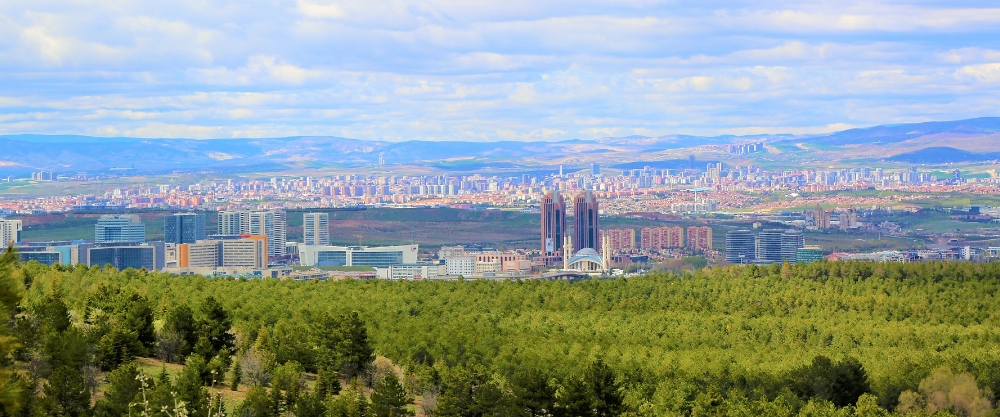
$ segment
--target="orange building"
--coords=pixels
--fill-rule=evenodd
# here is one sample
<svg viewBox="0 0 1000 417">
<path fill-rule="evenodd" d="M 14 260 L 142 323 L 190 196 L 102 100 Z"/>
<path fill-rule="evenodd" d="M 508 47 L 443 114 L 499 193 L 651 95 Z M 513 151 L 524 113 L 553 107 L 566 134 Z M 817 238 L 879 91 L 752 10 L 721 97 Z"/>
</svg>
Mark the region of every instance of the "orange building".
<svg viewBox="0 0 1000 417">
<path fill-rule="evenodd" d="M 713 236 L 711 227 L 707 226 L 690 226 L 687 230 L 687 241 L 689 247 L 698 251 L 710 251 L 712 248 L 712 244 Z"/>
<path fill-rule="evenodd" d="M 684 229 L 678 226 L 673 227 L 646 228 L 642 229 L 640 238 L 642 249 L 655 250 L 669 248 L 679 248 L 684 246 Z"/>
<path fill-rule="evenodd" d="M 611 229 L 609 230 L 601 231 L 601 236 L 608 236 L 610 242 L 611 250 L 618 252 L 628 252 L 635 249 L 636 233 L 634 229 Z"/>
</svg>

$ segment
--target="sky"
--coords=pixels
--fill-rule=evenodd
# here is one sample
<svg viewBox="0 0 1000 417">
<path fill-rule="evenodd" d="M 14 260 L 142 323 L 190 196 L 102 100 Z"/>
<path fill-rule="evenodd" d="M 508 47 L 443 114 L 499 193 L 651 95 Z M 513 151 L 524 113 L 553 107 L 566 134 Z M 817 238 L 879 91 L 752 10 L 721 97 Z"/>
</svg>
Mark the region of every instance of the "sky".
<svg viewBox="0 0 1000 417">
<path fill-rule="evenodd" d="M 477 1 L 467 0 L 398 1 L 394 0 L 1 0 L 0 5 L 0 134 L 70 134 L 164 138 L 213 138 L 324 135 L 376 140 L 565 140 L 627 135 L 813 133 L 884 124 L 1000 116 L 1000 4 L 995 1 L 825 2 L 780 1 L 532 0 Z"/>
</svg>

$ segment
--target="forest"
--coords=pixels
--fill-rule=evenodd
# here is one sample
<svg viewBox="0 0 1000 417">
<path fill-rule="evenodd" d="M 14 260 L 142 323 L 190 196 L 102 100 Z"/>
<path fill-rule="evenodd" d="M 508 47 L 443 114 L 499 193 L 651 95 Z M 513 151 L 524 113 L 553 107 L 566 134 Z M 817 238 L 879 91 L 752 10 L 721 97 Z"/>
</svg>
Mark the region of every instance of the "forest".
<svg viewBox="0 0 1000 417">
<path fill-rule="evenodd" d="M 1000 386 L 1000 264 L 824 262 L 810 264 L 705 268 L 683 273 L 657 273 L 637 278 L 581 281 L 461 281 L 439 282 L 247 280 L 178 276 L 148 271 L 17 262 L 10 250 L 0 258 L 0 310 L 8 317 L 0 332 L 0 416 L 578 416 L 996 416 Z"/>
</svg>

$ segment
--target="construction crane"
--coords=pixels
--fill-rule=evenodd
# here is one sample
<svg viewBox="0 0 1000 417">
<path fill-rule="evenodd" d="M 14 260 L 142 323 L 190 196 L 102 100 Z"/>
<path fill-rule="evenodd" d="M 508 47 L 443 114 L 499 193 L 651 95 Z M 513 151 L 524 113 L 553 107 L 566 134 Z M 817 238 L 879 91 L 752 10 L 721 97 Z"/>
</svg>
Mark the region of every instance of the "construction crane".
<svg viewBox="0 0 1000 417">
<path fill-rule="evenodd" d="M 359 240 L 358 246 L 362 246 L 362 235 L 354 235 L 355 238 L 356 236 Z"/>
</svg>

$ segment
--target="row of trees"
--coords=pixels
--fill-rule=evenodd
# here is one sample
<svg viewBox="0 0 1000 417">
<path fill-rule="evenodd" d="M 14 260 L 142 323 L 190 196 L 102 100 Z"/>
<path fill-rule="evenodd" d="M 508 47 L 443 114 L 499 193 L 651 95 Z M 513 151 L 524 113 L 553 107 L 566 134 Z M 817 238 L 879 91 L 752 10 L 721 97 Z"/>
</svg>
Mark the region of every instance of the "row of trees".
<svg viewBox="0 0 1000 417">
<path fill-rule="evenodd" d="M 655 274 L 643 278 L 580 282 L 300 282 L 179 277 L 141 271 L 10 263 L 6 268 L 10 314 L 9 381 L 18 415 L 111 415 L 122 410 L 161 412 L 184 408 L 191 415 L 331 415 L 549 416 L 761 415 L 884 415 L 889 412 L 987 415 L 997 405 L 993 393 L 1000 392 L 1000 313 L 996 311 L 1000 266 L 951 263 L 907 264 L 840 263 L 712 268 L 679 275 Z M 133 360 L 148 355 L 184 365 L 181 371 L 146 375 Z M 245 390 L 245 401 L 234 402 L 227 392 Z M 105 395 L 91 407 L 98 389 Z"/>
</svg>

